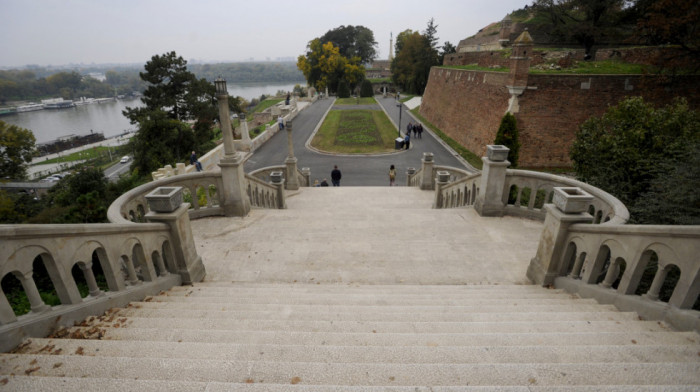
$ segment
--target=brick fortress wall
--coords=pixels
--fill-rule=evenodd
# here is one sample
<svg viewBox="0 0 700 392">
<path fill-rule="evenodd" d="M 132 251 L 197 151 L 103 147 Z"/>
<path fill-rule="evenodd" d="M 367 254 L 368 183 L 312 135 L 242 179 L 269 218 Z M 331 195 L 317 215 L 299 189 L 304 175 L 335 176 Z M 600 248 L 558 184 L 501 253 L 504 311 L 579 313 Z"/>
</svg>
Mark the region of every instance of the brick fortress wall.
<svg viewBox="0 0 700 392">
<path fill-rule="evenodd" d="M 688 76 L 669 79 L 665 77 L 649 75 L 548 75 L 528 74 L 527 89 L 517 98 L 518 106 L 512 110 L 517 120 L 521 146 L 519 167 L 563 167 L 571 165 L 568 154 L 578 128 L 589 117 L 602 115 L 608 108 L 628 96 L 643 96 L 645 100 L 657 106 L 668 104 L 676 96 L 686 96 L 691 107 L 698 110 L 700 103 L 697 88 L 700 82 L 700 76 Z M 423 116 L 449 136 L 473 152 L 483 156 L 487 145 L 493 143 L 502 117 L 507 111 L 511 97 L 507 86 L 513 84 L 508 73 L 462 70 L 434 67 L 431 72 L 420 110 Z"/>
</svg>

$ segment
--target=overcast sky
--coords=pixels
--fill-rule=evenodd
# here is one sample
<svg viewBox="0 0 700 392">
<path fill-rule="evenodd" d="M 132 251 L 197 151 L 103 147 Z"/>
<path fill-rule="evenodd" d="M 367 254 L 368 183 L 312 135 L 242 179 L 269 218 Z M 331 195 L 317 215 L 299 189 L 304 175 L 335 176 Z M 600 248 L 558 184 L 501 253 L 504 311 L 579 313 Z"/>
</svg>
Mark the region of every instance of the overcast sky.
<svg viewBox="0 0 700 392">
<path fill-rule="evenodd" d="M 0 66 L 44 65 L 122 63 L 145 63 L 151 56 L 174 50 L 183 58 L 214 62 L 276 59 L 280 57 L 296 57 L 304 52 L 309 41 L 340 25 L 361 25 L 371 29 L 378 44 L 378 59 L 386 59 L 389 51 L 389 35 L 408 29 L 422 32 L 431 16 L 435 19 L 440 45 L 448 40 L 456 46 L 460 40 L 472 35 L 489 23 L 501 20 L 507 13 L 532 3 L 532 0 L 404 0 L 400 1 L 370 0 L 263 0 L 259 1 L 189 0 L 0 0 Z"/>
</svg>

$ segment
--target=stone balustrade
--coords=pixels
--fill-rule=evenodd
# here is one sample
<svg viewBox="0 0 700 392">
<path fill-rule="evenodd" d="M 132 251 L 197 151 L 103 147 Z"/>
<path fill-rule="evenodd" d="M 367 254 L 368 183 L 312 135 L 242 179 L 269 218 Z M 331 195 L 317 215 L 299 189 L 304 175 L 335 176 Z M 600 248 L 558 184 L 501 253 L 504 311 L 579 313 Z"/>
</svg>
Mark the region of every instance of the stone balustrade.
<svg viewBox="0 0 700 392">
<path fill-rule="evenodd" d="M 164 214 L 149 214 L 146 219 L 156 221 L 160 218 L 162 223 L 120 224 L 0 225 L 0 276 L 12 275 L 18 280 L 31 306 L 29 314 L 16 316 L 3 290 L 0 296 L 0 350 L 7 351 L 29 336 L 46 336 L 59 326 L 69 325 L 90 315 L 99 314 L 113 307 L 123 306 L 176 285 L 201 280 L 205 270 L 192 243 L 186 202 L 175 212 Z M 57 306 L 48 306 L 40 295 L 36 282 L 37 277 L 46 282 L 46 277 L 36 275 L 36 270 L 46 273 L 61 304 Z M 87 286 L 87 294 L 81 295 L 78 283 Z"/>
<path fill-rule="evenodd" d="M 280 183 L 269 183 L 253 176 L 246 174 L 246 180 L 247 184 L 246 188 L 246 192 L 250 200 L 250 205 L 253 207 L 277 209 L 281 209 L 286 208 L 283 189 L 284 186 L 283 175 L 279 173 Z"/>
<path fill-rule="evenodd" d="M 251 176 L 266 182 L 272 182 L 271 173 L 277 172 L 281 172 L 286 173 L 286 165 L 280 165 L 278 166 L 271 166 L 262 168 L 248 173 Z M 302 170 L 297 170 L 297 180 L 300 186 L 305 187 L 310 187 L 310 169 L 306 168 L 302 168 Z"/>
<path fill-rule="evenodd" d="M 477 173 L 462 177 L 455 181 L 451 181 L 440 187 L 439 192 L 436 188 L 436 194 L 440 194 L 435 204 L 435 208 L 455 208 L 474 205 L 477 195 L 478 196 L 481 177 L 481 173 Z"/>
</svg>

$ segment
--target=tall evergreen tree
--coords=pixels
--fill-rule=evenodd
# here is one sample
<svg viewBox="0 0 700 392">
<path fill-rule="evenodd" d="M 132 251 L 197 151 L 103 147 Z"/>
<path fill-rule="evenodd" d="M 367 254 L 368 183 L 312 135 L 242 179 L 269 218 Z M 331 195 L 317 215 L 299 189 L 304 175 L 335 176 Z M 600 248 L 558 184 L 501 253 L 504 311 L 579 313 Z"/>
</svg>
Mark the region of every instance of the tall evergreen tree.
<svg viewBox="0 0 700 392">
<path fill-rule="evenodd" d="M 519 158 L 519 152 L 520 144 L 518 138 L 517 124 L 515 116 L 510 113 L 506 113 L 502 118 L 494 143 L 497 145 L 503 145 L 509 148 L 510 150 L 507 158 L 513 168 L 517 167 L 517 163 Z"/>
</svg>

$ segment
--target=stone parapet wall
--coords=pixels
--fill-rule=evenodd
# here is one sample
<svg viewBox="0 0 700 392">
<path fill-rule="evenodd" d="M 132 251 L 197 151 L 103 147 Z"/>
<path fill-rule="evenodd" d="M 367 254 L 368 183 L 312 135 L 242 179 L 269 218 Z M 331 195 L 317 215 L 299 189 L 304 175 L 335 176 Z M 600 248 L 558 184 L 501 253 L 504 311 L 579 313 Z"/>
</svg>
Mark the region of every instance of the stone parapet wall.
<svg viewBox="0 0 700 392">
<path fill-rule="evenodd" d="M 580 125 L 591 116 L 600 116 L 611 106 L 615 105 L 624 98 L 632 96 L 643 96 L 645 100 L 659 106 L 667 104 L 676 96 L 687 97 L 691 108 L 697 109 L 700 105 L 700 98 L 697 93 L 700 76 L 669 77 L 650 75 L 562 75 L 529 74 L 524 92 L 517 97 L 517 104 L 512 107 L 512 112 L 516 116 L 521 144 L 519 167 L 570 167 L 569 151 Z M 431 71 L 428 85 L 425 91 L 420 111 L 423 116 L 456 141 L 477 155 L 485 155 L 485 145 L 493 143 L 502 117 L 508 109 L 511 96 L 507 87 L 511 82 L 508 74 L 494 72 L 462 70 L 434 67 Z"/>
<path fill-rule="evenodd" d="M 487 49 L 482 48 L 480 51 L 475 51 L 450 54 L 445 56 L 443 63 L 446 66 L 474 65 L 475 64 L 481 67 L 498 67 L 509 68 L 511 60 L 508 54 L 509 52 L 501 50 L 501 48 Z M 562 67 L 570 67 L 574 61 L 584 61 L 585 52 L 583 49 L 572 49 L 568 50 L 533 50 L 530 55 L 530 65 L 532 66 L 547 63 L 547 64 L 554 63 Z"/>
</svg>

